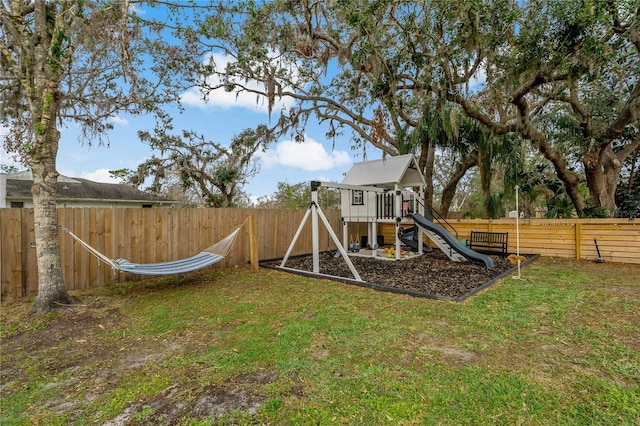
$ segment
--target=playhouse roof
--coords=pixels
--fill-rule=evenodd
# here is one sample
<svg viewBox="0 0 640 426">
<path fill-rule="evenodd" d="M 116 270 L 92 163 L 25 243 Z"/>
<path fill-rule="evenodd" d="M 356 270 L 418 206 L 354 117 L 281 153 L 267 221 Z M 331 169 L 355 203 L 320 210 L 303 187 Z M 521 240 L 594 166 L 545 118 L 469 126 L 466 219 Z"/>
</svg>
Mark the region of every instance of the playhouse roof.
<svg viewBox="0 0 640 426">
<path fill-rule="evenodd" d="M 392 188 L 397 184 L 402 188 L 407 187 L 424 186 L 425 182 L 424 178 L 418 167 L 415 157 L 411 154 L 389 157 L 383 159 L 354 163 L 342 182 L 343 184 L 376 186 Z"/>
</svg>

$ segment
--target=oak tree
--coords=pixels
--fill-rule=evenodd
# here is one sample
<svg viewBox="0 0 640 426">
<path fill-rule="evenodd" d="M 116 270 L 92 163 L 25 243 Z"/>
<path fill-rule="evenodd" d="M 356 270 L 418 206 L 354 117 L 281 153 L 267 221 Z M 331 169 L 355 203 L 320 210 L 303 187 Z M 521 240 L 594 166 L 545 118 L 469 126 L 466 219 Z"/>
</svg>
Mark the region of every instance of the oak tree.
<svg viewBox="0 0 640 426">
<path fill-rule="evenodd" d="M 81 129 L 81 141 L 87 143 L 108 143 L 107 132 L 113 125 L 112 118 L 119 113 L 141 114 L 157 112 L 165 103 L 175 100 L 179 92 L 171 85 L 182 80 L 175 78 L 177 72 L 186 66 L 178 48 L 168 44 L 163 30 L 167 26 L 141 19 L 135 10 L 143 3 L 134 0 L 110 1 L 74 0 L 5 0 L 0 3 L 0 123 L 9 129 L 4 141 L 4 148 L 17 154 L 33 173 L 33 195 L 38 276 L 38 296 L 30 312 L 41 314 L 72 301 L 65 289 L 62 273 L 56 210 L 56 185 L 58 174 L 56 167 L 61 127 L 75 122 Z"/>
<path fill-rule="evenodd" d="M 491 1 L 457 0 L 416 2 L 399 0 L 318 2 L 305 0 L 293 2 L 277 1 L 241 4 L 207 22 L 208 33 L 217 37 L 208 47 L 223 52 L 234 59 L 223 69 L 212 62 L 203 65 L 203 75 L 217 77 L 203 79 L 203 91 L 223 90 L 254 93 L 266 98 L 271 109 L 279 98 L 288 97 L 297 100 L 296 107 L 280 110 L 281 129 L 300 131 L 311 118 L 328 124 L 330 137 L 348 129 L 354 147 L 372 146 L 391 156 L 401 152 L 400 138 L 410 130 L 423 137 L 417 148 L 423 165 L 429 164 L 429 151 L 436 143 L 422 127 L 435 124 L 422 120 L 427 110 L 443 100 L 456 106 L 465 114 L 498 135 L 515 133 L 533 145 L 552 166 L 579 214 L 590 204 L 611 210 L 615 207 L 613 196 L 622 163 L 638 147 L 638 74 L 640 54 L 639 9 L 634 0 L 567 0 Z M 586 201 L 578 189 L 581 181 L 586 180 L 591 198 Z M 560 136 L 556 129 L 567 126 L 565 135 Z"/>
<path fill-rule="evenodd" d="M 184 192 L 192 195 L 197 204 L 212 207 L 233 207 L 243 185 L 260 170 L 254 154 L 271 142 L 271 134 L 267 126 L 261 125 L 254 129 L 246 129 L 234 137 L 228 145 L 209 140 L 202 135 L 185 129 L 180 136 L 169 133 L 167 127 L 156 128 L 154 132 L 143 131 L 139 132 L 140 139 L 149 144 L 154 151 L 158 152 L 138 166 L 137 170 L 128 174 L 128 181 L 136 186 L 143 185 L 147 179 L 151 178 L 150 192 L 161 193 L 166 185 L 176 181 Z"/>
</svg>

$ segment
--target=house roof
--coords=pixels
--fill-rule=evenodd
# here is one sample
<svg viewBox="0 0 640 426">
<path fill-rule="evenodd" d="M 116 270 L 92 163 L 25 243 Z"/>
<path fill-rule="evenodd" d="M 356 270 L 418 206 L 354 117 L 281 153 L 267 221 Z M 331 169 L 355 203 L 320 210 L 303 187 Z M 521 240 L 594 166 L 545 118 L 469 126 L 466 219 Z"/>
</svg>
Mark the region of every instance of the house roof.
<svg viewBox="0 0 640 426">
<path fill-rule="evenodd" d="M 174 203 L 176 202 L 164 197 L 155 196 L 138 190 L 128 185 L 97 182 L 80 178 L 71 178 L 60 175 L 57 184 L 57 200 L 102 200 L 114 202 L 153 202 Z M 33 184 L 31 172 L 27 172 L 29 171 L 6 175 L 6 198 L 15 200 L 32 199 L 31 188 Z"/>
<path fill-rule="evenodd" d="M 359 185 L 376 186 L 392 188 L 397 184 L 401 187 L 425 186 L 425 181 L 423 176 L 418 168 L 416 158 L 411 154 L 389 157 L 383 159 L 354 163 L 342 182 L 344 184 Z"/>
</svg>

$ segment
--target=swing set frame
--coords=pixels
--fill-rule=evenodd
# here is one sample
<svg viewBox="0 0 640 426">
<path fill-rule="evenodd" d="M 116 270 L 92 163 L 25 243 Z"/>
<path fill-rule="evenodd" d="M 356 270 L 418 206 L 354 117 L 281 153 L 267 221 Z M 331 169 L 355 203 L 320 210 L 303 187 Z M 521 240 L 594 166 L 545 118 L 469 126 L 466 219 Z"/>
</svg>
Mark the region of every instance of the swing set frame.
<svg viewBox="0 0 640 426">
<path fill-rule="evenodd" d="M 311 216 L 312 240 L 312 259 L 313 263 L 312 270 L 314 274 L 320 274 L 319 220 L 323 223 L 336 247 L 348 266 L 356 281 L 363 281 L 350 259 L 347 251 L 350 246 L 349 224 L 353 221 L 343 215 L 343 238 L 341 242 L 320 207 L 318 197 L 318 188 L 323 187 L 344 190 L 372 192 L 377 196 L 383 194 L 395 197 L 394 210 L 390 218 L 382 220 L 375 217 L 358 216 L 356 223 L 367 223 L 372 248 L 377 244 L 377 224 L 382 221 L 387 222 L 395 222 L 397 236 L 402 220 L 403 192 L 398 189 L 389 195 L 390 189 L 372 186 L 365 186 L 318 181 L 311 181 L 311 203 L 296 232 L 280 265 L 281 268 L 286 268 L 286 264 L 290 257 L 296 243 Z M 395 247 L 396 245 L 395 256 L 399 260 L 401 242 L 396 235 Z M 420 243 L 419 247 L 422 248 L 422 233 L 420 233 Z M 372 252 L 372 256 L 377 257 L 375 248 Z M 421 249 L 419 254 L 423 254 Z"/>
</svg>

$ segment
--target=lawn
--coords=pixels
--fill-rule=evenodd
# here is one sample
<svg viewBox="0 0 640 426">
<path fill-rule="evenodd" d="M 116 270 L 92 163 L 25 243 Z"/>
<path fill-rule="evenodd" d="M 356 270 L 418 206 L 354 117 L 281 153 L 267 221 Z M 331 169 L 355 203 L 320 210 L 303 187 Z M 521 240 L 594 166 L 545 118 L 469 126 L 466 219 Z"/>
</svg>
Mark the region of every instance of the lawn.
<svg viewBox="0 0 640 426">
<path fill-rule="evenodd" d="M 28 303 L 1 306 L 0 425 L 60 424 L 149 425 L 252 424 L 295 425 L 523 424 L 528 425 L 640 424 L 640 266 L 541 258 L 523 270 L 521 279 L 506 278 L 462 303 L 417 298 L 263 269 L 256 273 L 244 268 L 216 269 L 202 274 L 107 286 L 74 294 L 82 306 L 38 318 L 27 316 Z"/>
</svg>

